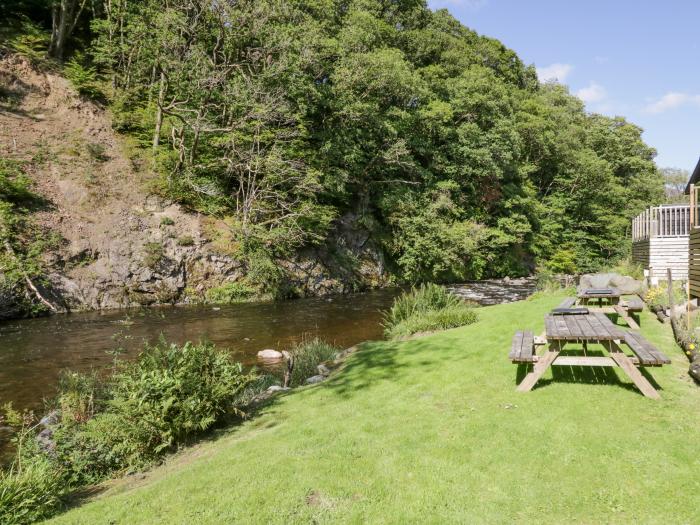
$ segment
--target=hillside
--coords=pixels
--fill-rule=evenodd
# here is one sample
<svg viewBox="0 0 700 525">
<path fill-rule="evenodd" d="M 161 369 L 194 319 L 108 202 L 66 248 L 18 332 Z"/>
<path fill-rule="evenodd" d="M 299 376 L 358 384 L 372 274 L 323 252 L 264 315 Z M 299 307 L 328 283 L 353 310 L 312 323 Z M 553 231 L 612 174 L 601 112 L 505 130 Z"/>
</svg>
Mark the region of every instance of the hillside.
<svg viewBox="0 0 700 525">
<path fill-rule="evenodd" d="M 21 163 L 34 192 L 46 201 L 32 215 L 31 236 L 55 236 L 56 241 L 41 254 L 41 273 L 36 281 L 43 294 L 59 309 L 93 309 L 201 301 L 206 300 L 206 291 L 242 278 L 245 267 L 218 238 L 226 238 L 228 228 L 222 221 L 191 211 L 154 191 L 154 178 L 135 155 L 129 156 L 129 140 L 114 133 L 109 111 L 79 96 L 67 80 L 55 71 L 38 69 L 22 56 L 11 54 L 0 60 L 0 82 L 11 95 L 0 109 L 0 157 Z M 289 269 L 287 286 L 300 294 L 319 294 L 344 291 L 357 282 L 333 274 L 324 265 L 323 254 L 316 252 L 285 263 Z M 375 282 L 380 282 L 379 269 L 370 262 L 365 270 L 376 275 Z M 4 316 L 11 317 L 23 313 L 7 305 Z M 347 246 L 354 242 L 352 231 L 346 228 Z M 361 256 L 362 250 L 358 242 L 357 253 Z"/>
<path fill-rule="evenodd" d="M 654 162 L 655 151 L 642 140 L 642 129 L 622 118 L 591 114 L 563 85 L 538 82 L 535 69 L 498 41 L 468 29 L 445 10 L 431 11 L 424 2 L 250 1 L 212 4 L 207 1 L 95 2 L 62 14 L 12 1 L 6 7 L 10 38 L 2 46 L 2 156 L 30 162 L 14 169 L 27 171 L 45 205 L 36 217 L 47 239 L 55 232 L 57 242 L 31 247 L 29 228 L 13 234 L 10 288 L 37 304 L 25 275 L 57 303 L 73 308 L 97 308 L 143 304 L 282 298 L 357 290 L 389 283 L 448 282 L 531 274 L 538 268 L 561 273 L 592 272 L 629 254 L 628 223 L 635 214 L 663 198 L 663 180 Z M 71 17 L 72 35 L 58 35 L 50 17 Z"/>
</svg>

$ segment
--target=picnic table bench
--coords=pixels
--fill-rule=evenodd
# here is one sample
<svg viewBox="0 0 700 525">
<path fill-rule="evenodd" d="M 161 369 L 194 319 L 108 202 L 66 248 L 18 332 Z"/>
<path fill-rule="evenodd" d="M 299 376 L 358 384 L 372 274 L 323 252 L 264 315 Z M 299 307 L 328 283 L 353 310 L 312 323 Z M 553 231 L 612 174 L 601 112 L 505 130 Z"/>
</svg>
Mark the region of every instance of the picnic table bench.
<svg viewBox="0 0 700 525">
<path fill-rule="evenodd" d="M 646 397 L 659 398 L 659 394 L 652 385 L 636 367 L 641 366 L 660 366 L 671 361 L 637 332 L 623 332 L 602 312 L 598 311 L 585 314 L 559 315 L 549 314 L 545 316 L 545 331 L 548 348 L 542 356 L 536 356 L 532 332 L 519 332 L 514 336 L 510 356 L 513 363 L 533 363 L 533 368 L 516 388 L 520 391 L 530 391 L 550 366 L 582 366 L 619 367 Z M 607 356 L 586 356 L 588 343 L 600 344 L 607 352 Z M 561 355 L 565 348 L 574 344 L 583 344 L 583 355 Z M 621 344 L 628 346 L 634 356 L 629 356 L 622 351 Z"/>
</svg>

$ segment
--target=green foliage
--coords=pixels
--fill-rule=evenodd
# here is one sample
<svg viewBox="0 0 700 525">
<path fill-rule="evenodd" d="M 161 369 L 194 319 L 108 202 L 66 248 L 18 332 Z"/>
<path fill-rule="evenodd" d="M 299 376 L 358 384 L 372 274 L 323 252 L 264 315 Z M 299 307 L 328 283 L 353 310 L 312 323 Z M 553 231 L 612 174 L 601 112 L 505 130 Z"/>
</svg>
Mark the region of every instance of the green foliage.
<svg viewBox="0 0 700 525">
<path fill-rule="evenodd" d="M 660 307 L 669 308 L 668 292 L 668 283 L 662 280 L 657 286 L 653 286 L 646 291 L 644 298 L 647 304 L 651 307 Z M 675 305 L 681 304 L 687 301 L 688 297 L 683 283 L 679 281 L 673 281 L 672 288 L 672 297 Z"/>
<path fill-rule="evenodd" d="M 106 153 L 106 148 L 102 144 L 90 142 L 86 144 L 86 149 L 91 159 L 98 162 L 104 162 L 110 159 L 109 158 Z"/>
<path fill-rule="evenodd" d="M 148 242 L 144 244 L 143 255 L 143 262 L 148 268 L 155 269 L 160 262 L 164 256 L 164 248 L 162 243 L 158 242 Z"/>
<path fill-rule="evenodd" d="M 255 297 L 256 293 L 255 289 L 245 282 L 228 282 L 219 286 L 211 288 L 205 294 L 207 302 L 214 304 L 233 304 L 247 301 Z"/>
<path fill-rule="evenodd" d="M 110 423 L 118 427 L 123 436 L 118 443 L 109 438 L 117 452 L 122 455 L 129 466 L 141 466 L 194 435 L 208 429 L 224 415 L 239 413 L 233 402 L 252 377 L 243 373 L 240 363 L 233 363 L 227 351 L 217 349 L 210 343 L 185 343 L 182 347 L 162 341 L 154 346 L 148 346 L 134 363 L 124 364 L 112 380 L 108 412 L 114 418 Z"/>
<path fill-rule="evenodd" d="M 38 455 L 27 461 L 23 462 L 21 468 L 14 466 L 8 471 L 0 471 L 0 523 L 8 525 L 33 523 L 44 519 L 48 517 L 61 507 L 65 490 L 64 481 L 60 473 L 48 458 Z"/>
<path fill-rule="evenodd" d="M 0 290 L 17 298 L 22 313 L 37 314 L 43 311 L 44 307 L 41 303 L 35 302 L 33 296 L 26 293 L 26 278 L 40 278 L 43 272 L 43 263 L 41 257 L 45 250 L 57 243 L 55 236 L 42 232 L 31 219 L 31 213 L 45 204 L 43 199 L 32 192 L 30 180 L 25 173 L 24 163 L 0 158 Z"/>
<path fill-rule="evenodd" d="M 175 221 L 171 218 L 167 216 L 163 216 L 161 219 L 160 224 L 162 226 L 171 226 L 175 224 Z"/>
<path fill-rule="evenodd" d="M 84 58 L 82 54 L 77 53 L 69 60 L 64 64 L 64 74 L 70 81 L 79 94 L 88 98 L 95 100 L 100 100 L 104 99 L 104 94 L 102 91 L 96 68 L 94 66 L 84 65 Z"/>
<path fill-rule="evenodd" d="M 278 261 L 306 248 L 333 244 L 338 226 L 352 217 L 382 251 L 388 271 L 400 282 L 441 282 L 530 273 L 539 265 L 548 265 L 552 271 L 589 272 L 609 265 L 629 253 L 627 231 L 631 218 L 648 206 L 660 202 L 666 189 L 681 175 L 664 180 L 653 162 L 655 151 L 643 142 L 641 129 L 622 118 L 586 113 L 583 103 L 559 84 L 539 84 L 533 67 L 525 65 L 512 50 L 463 26 L 445 10 L 433 11 L 419 2 L 352 1 L 340 4 L 303 0 L 281 4 L 274 0 L 211 3 L 205 0 L 144 1 L 140 2 L 109 2 L 87 8 L 79 26 L 91 17 L 90 42 L 65 65 L 65 72 L 83 95 L 99 98 L 102 79 L 110 79 L 109 103 L 116 130 L 128 134 L 157 176 L 156 189 L 203 213 L 227 218 L 237 252 L 247 259 L 253 285 L 267 296 L 280 298 L 294 294 L 283 286 L 286 277 Z"/>
<path fill-rule="evenodd" d="M 317 338 L 300 342 L 291 352 L 294 358 L 294 366 L 291 377 L 290 386 L 296 386 L 303 385 L 305 380 L 310 377 L 318 374 L 317 368 L 319 364 L 334 358 L 339 349 Z"/>
<path fill-rule="evenodd" d="M 177 245 L 179 246 L 186 247 L 193 246 L 195 243 L 194 238 L 190 235 L 184 235 L 186 236 L 182 236 L 177 239 Z"/>
<path fill-rule="evenodd" d="M 62 411 L 61 425 L 55 432 L 56 452 L 59 463 L 67 466 L 67 476 L 74 485 L 97 482 L 114 472 L 142 468 L 162 457 L 165 453 L 206 430 L 226 416 L 243 414 L 239 409 L 260 382 L 254 374 L 243 373 L 241 365 L 231 361 L 230 354 L 209 343 L 174 345 L 161 340 L 157 345 L 147 347 L 134 362 L 120 361 L 116 362 L 116 373 L 105 381 L 95 383 L 94 378 L 73 374 L 63 381 L 59 404 Z"/>
<path fill-rule="evenodd" d="M 26 58 L 34 65 L 44 64 L 50 40 L 50 32 L 45 30 L 41 26 L 24 15 L 20 15 L 16 20 L 13 20 L 14 24 L 8 25 L 0 23 L 0 49 L 5 46 L 14 52 Z"/>
<path fill-rule="evenodd" d="M 112 111 L 118 129 L 133 136 L 151 155 L 164 192 L 206 213 L 230 216 L 233 235 L 251 262 L 252 281 L 272 297 L 288 296 L 277 261 L 296 250 L 329 241 L 335 219 L 353 214 L 386 254 L 389 268 L 401 282 L 448 281 L 531 272 L 535 265 L 547 263 L 558 271 L 592 271 L 623 256 L 628 247 L 624 239 L 630 218 L 663 197 L 663 182 L 653 162 L 654 151 L 641 140 L 641 129 L 622 119 L 586 113 L 582 103 L 559 85 L 538 85 L 534 71 L 496 40 L 483 37 L 464 27 L 445 10 L 432 11 L 418 4 L 400 2 L 388 9 L 379 1 L 351 2 L 340 11 L 306 0 L 280 7 L 273 1 L 210 4 L 180 0 L 166 4 L 153 1 L 110 4 L 109 15 L 93 21 L 94 40 L 88 51 L 100 73 L 113 79 Z"/>
<path fill-rule="evenodd" d="M 556 251 L 546 263 L 548 269 L 555 274 L 559 274 L 574 275 L 578 273 L 577 258 L 578 256 L 575 250 L 568 248 L 563 248 Z"/>
<path fill-rule="evenodd" d="M 384 315 L 383 323 L 385 335 L 389 338 L 399 338 L 422 332 L 448 329 L 473 323 L 479 318 L 473 308 L 456 296 L 448 292 L 444 287 L 434 284 L 424 284 L 400 295 L 395 300 L 392 306 Z"/>
<path fill-rule="evenodd" d="M 620 260 L 615 264 L 610 267 L 607 271 L 617 273 L 623 275 L 632 277 L 635 279 L 640 280 L 644 279 L 644 268 L 642 264 L 633 262 L 629 256 Z"/>
</svg>

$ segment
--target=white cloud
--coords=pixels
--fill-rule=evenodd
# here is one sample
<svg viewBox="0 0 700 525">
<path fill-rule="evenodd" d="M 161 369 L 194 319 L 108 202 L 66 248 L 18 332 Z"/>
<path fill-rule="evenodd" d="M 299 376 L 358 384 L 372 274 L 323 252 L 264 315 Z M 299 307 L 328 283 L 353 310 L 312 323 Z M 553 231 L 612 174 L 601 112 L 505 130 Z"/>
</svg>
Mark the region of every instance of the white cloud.
<svg viewBox="0 0 700 525">
<path fill-rule="evenodd" d="M 579 90 L 575 93 L 577 97 L 581 99 L 584 103 L 588 104 L 600 102 L 604 100 L 607 96 L 606 90 L 599 84 L 595 82 L 591 82 L 588 86 L 583 88 Z"/>
<path fill-rule="evenodd" d="M 574 67 L 568 64 L 555 63 L 548 66 L 540 68 L 537 68 L 537 74 L 540 81 L 545 82 L 555 81 L 560 83 L 564 83 L 567 77 Z"/>
<path fill-rule="evenodd" d="M 685 93 L 675 92 L 669 92 L 659 99 L 649 104 L 645 109 L 646 113 L 659 114 L 688 104 L 700 106 L 700 95 L 693 95 Z"/>
</svg>

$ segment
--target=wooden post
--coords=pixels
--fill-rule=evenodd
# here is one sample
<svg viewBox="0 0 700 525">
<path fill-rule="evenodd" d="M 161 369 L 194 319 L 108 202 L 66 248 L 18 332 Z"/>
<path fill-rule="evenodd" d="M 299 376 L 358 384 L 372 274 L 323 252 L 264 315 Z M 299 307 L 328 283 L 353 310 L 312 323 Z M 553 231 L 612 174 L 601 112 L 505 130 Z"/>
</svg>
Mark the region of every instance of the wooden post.
<svg viewBox="0 0 700 525">
<path fill-rule="evenodd" d="M 695 212 L 694 208 L 695 198 L 695 185 L 691 183 L 689 187 L 690 193 L 689 219 L 689 226 L 691 230 L 693 226 L 695 221 Z"/>
<path fill-rule="evenodd" d="M 689 332 L 691 328 L 690 315 L 690 284 L 689 278 L 686 282 L 686 322 L 687 326 L 686 327 Z"/>
<path fill-rule="evenodd" d="M 673 297 L 672 278 L 672 272 L 671 268 L 667 268 L 668 299 L 669 303 L 669 317 L 674 318 L 674 301 Z"/>
</svg>

